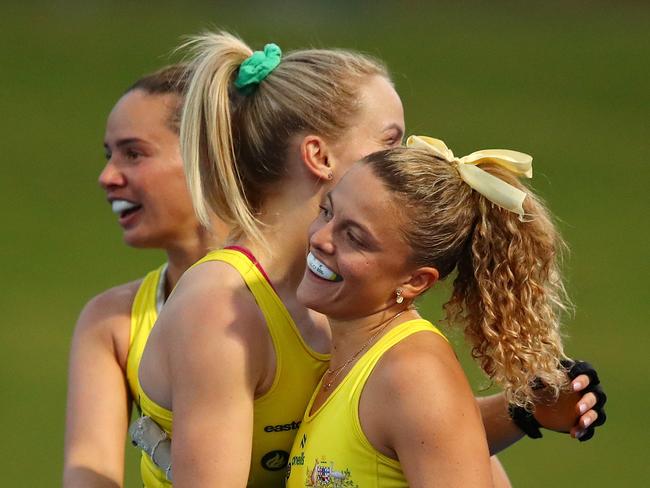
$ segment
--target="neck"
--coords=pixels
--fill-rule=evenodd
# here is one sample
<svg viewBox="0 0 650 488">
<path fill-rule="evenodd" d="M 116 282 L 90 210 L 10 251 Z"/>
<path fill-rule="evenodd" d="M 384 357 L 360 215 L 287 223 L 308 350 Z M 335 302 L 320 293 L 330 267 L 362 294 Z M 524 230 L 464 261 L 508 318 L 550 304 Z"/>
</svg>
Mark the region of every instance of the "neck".
<svg viewBox="0 0 650 488">
<path fill-rule="evenodd" d="M 296 290 L 303 277 L 306 264 L 306 259 L 308 244 L 308 229 L 318 212 L 319 193 L 312 190 L 301 194 L 299 185 L 291 191 L 280 191 L 266 199 L 263 211 L 258 217 L 263 224 L 262 233 L 266 241 L 265 245 L 254 242 L 244 237 L 237 239 L 230 243 L 248 248 L 260 263 L 265 270 L 278 293 L 284 301 L 294 299 Z"/>
<path fill-rule="evenodd" d="M 165 278 L 165 298 L 167 298 L 184 272 L 192 265 L 212 249 L 218 248 L 223 245 L 225 230 L 222 225 L 218 224 L 214 226 L 212 231 L 208 230 L 201 226 L 198 226 L 195 233 L 181 242 L 177 242 L 167 248 L 166 251 L 168 261 L 168 265 Z"/>
<path fill-rule="evenodd" d="M 419 318 L 417 311 L 412 308 L 405 308 L 400 305 L 395 305 L 375 313 L 359 318 L 348 320 L 341 320 L 329 318 L 330 327 L 332 332 L 332 344 L 330 366 L 330 370 L 335 370 L 343 365 L 357 354 L 362 347 L 362 353 L 368 350 L 381 336 L 398 325 L 407 321 Z"/>
</svg>

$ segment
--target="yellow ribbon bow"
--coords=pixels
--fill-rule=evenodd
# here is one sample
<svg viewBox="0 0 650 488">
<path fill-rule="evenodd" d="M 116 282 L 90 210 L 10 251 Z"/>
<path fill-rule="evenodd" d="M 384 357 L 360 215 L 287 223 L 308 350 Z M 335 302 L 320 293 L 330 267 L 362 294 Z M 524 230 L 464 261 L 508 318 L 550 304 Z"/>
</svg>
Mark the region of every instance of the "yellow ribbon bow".
<svg viewBox="0 0 650 488">
<path fill-rule="evenodd" d="M 471 187 L 490 201 L 502 208 L 517 214 L 522 219 L 524 215 L 523 202 L 527 194 L 523 191 L 505 182 L 499 178 L 479 168 L 479 165 L 486 163 L 494 163 L 517 175 L 532 179 L 532 157 L 527 154 L 510 150 L 493 149 L 477 151 L 461 158 L 456 158 L 451 150 L 441 140 L 424 136 L 411 136 L 407 139 L 406 146 L 426 150 L 456 166 L 462 179 Z"/>
</svg>

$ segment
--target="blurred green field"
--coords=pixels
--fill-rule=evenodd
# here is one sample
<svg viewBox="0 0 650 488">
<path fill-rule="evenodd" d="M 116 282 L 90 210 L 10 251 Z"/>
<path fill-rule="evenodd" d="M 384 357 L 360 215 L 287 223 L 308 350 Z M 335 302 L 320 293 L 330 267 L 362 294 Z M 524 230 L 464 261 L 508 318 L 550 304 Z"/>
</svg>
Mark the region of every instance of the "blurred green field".
<svg viewBox="0 0 650 488">
<path fill-rule="evenodd" d="M 500 456 L 515 486 L 647 486 L 649 476 L 646 410 L 649 404 L 648 359 L 648 212 L 650 84 L 650 5 L 644 2 L 400 2 L 283 2 L 282 6 L 256 2 L 157 2 L 154 10 L 137 2 L 59 1 L 5 5 L 0 20 L 0 81 L 3 235 L 0 245 L 4 291 L 0 296 L 2 357 L 0 409 L 4 447 L 0 459 L 3 486 L 55 486 L 60 484 L 68 344 L 78 312 L 88 298 L 107 287 L 139 277 L 162 260 L 160 253 L 131 250 L 122 245 L 119 229 L 95 182 L 103 163 L 102 141 L 105 117 L 122 91 L 138 76 L 165 63 L 181 36 L 215 25 L 235 31 L 256 48 L 271 40 L 287 49 L 310 46 L 340 46 L 367 51 L 387 61 L 405 105 L 408 132 L 441 136 L 458 155 L 486 147 L 508 147 L 535 155 L 535 187 L 549 203 L 572 250 L 565 268 L 577 313 L 566 325 L 568 353 L 597 363 L 609 394 L 609 422 L 593 441 L 583 445 L 557 434 L 547 433 L 542 441 L 524 440 Z M 139 486 L 134 450 L 130 447 L 127 486 Z M 423 304 L 430 317 L 440 317 L 441 292 Z M 468 363 L 477 391 L 486 387 L 485 382 Z"/>
</svg>

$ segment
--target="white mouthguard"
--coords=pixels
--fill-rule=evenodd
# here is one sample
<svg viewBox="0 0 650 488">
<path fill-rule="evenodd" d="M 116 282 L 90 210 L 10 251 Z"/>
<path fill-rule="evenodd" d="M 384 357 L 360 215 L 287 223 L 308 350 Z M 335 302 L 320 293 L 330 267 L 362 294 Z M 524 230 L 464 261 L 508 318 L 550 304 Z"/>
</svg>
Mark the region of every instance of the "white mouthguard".
<svg viewBox="0 0 650 488">
<path fill-rule="evenodd" d="M 113 213 L 118 214 L 138 207 L 138 204 L 125 200 L 114 200 L 111 202 L 111 206 Z"/>
<path fill-rule="evenodd" d="M 322 278 L 326 280 L 333 281 L 342 281 L 342 277 L 337 274 L 328 268 L 325 264 L 320 261 L 310 252 L 307 256 L 307 264 L 310 270 Z"/>
</svg>

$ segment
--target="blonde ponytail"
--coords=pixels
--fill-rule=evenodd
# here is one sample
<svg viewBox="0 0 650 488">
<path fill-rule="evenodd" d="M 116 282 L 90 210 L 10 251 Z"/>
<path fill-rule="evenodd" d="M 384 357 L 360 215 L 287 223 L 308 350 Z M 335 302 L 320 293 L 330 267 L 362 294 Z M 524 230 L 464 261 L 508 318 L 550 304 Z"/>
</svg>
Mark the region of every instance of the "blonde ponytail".
<svg viewBox="0 0 650 488">
<path fill-rule="evenodd" d="M 266 197 L 283 183 L 287 175 L 287 152 L 289 141 L 298 133 L 310 132 L 331 139 L 338 137 L 349 127 L 359 109 L 360 90 L 366 77 L 377 75 L 389 78 L 382 63 L 360 54 L 341 50 L 304 50 L 287 53 L 272 72 L 252 90 L 244 95 L 235 88 L 234 81 L 242 62 L 252 55 L 252 50 L 237 37 L 221 32 L 198 35 L 180 49 L 189 47 L 191 55 L 189 65 L 192 75 L 188 88 L 181 126 L 181 149 L 189 188 L 198 218 L 205 225 L 209 224 L 211 215 L 215 214 L 231 227 L 236 237 L 245 236 L 264 245 L 263 225 L 260 219 Z"/>
<path fill-rule="evenodd" d="M 216 213 L 226 224 L 239 228 L 245 233 L 259 240 L 258 221 L 252 214 L 245 194 L 242 189 L 242 180 L 237 165 L 232 133 L 232 120 L 231 113 L 238 97 L 231 90 L 232 80 L 242 62 L 252 54 L 252 50 L 236 37 L 226 33 L 207 33 L 196 37 L 184 46 L 191 48 L 194 56 L 190 65 L 193 75 L 188 88 L 182 119 L 180 141 L 189 189 L 197 216 L 203 225 L 209 226 L 212 214 Z"/>
</svg>

